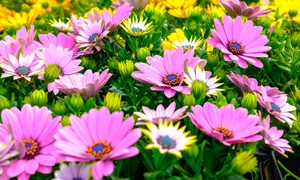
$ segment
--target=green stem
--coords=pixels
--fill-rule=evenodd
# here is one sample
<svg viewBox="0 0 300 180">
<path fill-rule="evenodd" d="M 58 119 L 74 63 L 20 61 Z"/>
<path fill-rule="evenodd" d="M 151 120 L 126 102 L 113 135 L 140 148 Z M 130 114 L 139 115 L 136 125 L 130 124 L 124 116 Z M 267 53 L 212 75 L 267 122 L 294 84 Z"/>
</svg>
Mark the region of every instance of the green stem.
<svg viewBox="0 0 300 180">
<path fill-rule="evenodd" d="M 278 165 L 286 172 L 289 174 L 287 175 L 289 175 L 297 180 L 300 180 L 300 177 L 297 176 L 289 170 L 278 160 L 277 161 Z"/>
</svg>

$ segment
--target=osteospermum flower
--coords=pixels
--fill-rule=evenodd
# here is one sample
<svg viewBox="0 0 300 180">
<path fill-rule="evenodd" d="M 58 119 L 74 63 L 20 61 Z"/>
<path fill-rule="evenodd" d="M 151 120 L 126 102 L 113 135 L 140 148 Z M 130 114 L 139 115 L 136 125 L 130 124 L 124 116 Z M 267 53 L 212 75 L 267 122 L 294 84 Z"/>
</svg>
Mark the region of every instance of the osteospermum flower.
<svg viewBox="0 0 300 180">
<path fill-rule="evenodd" d="M 207 89 L 206 94 L 207 96 L 214 95 L 216 96 L 218 93 L 224 90 L 224 89 L 217 88 L 223 84 L 224 83 L 215 83 L 221 78 L 214 77 L 210 78 L 210 77 L 212 73 L 209 71 L 205 71 L 203 67 L 199 64 L 198 64 L 193 68 L 187 65 L 185 68 L 184 80 L 186 84 L 188 84 L 189 87 L 191 87 L 194 80 L 195 81 L 204 82 L 206 86 Z"/>
<path fill-rule="evenodd" d="M 287 151 L 289 152 L 293 152 L 293 151 L 290 145 L 288 144 L 289 142 L 288 140 L 281 138 L 284 132 L 283 130 L 278 130 L 276 126 L 274 126 L 270 128 L 270 117 L 269 115 L 264 119 L 263 119 L 261 123 L 264 127 L 264 130 L 262 131 L 262 135 L 264 139 L 265 144 L 269 145 L 271 148 L 275 150 L 282 155 L 287 157 L 288 156 L 284 153 Z"/>
<path fill-rule="evenodd" d="M 254 19 L 260 17 L 265 16 L 273 10 L 264 10 L 257 6 L 249 6 L 244 2 L 240 2 L 240 0 L 220 0 L 220 4 L 232 15 L 237 16 L 243 16 L 248 18 L 249 19 Z"/>
<path fill-rule="evenodd" d="M 219 141 L 225 145 L 229 146 L 232 144 L 236 144 L 246 142 L 255 142 L 261 140 L 262 136 L 257 134 L 263 130 L 263 126 L 257 125 L 259 121 L 259 117 L 256 115 L 248 115 L 247 109 L 239 107 L 236 110 L 232 104 L 226 106 L 222 106 L 219 110 L 216 105 L 206 102 L 203 106 L 197 105 L 192 107 L 192 112 L 187 113 L 194 125 L 199 128 L 202 132 L 211 137 Z"/>
<path fill-rule="evenodd" d="M 201 59 L 198 57 L 193 57 L 194 51 L 190 50 L 185 53 L 183 52 L 183 48 L 179 48 L 176 50 L 171 51 L 167 50 L 164 53 L 164 57 L 157 55 L 153 57 L 148 56 L 146 59 L 149 64 L 143 63 L 136 63 L 135 65 L 139 70 L 132 73 L 131 76 L 139 81 L 156 85 L 151 87 L 151 90 L 158 91 L 163 91 L 165 95 L 169 98 L 173 97 L 177 91 L 185 94 L 189 94 L 191 89 L 186 86 L 182 86 L 184 76 L 183 65 L 187 59 L 188 65 L 194 66 Z"/>
<path fill-rule="evenodd" d="M 177 103 L 173 102 L 165 109 L 162 104 L 159 104 L 156 109 L 157 110 L 153 110 L 147 107 L 143 106 L 142 108 L 144 113 L 138 112 L 133 113 L 139 116 L 138 120 L 140 121 L 144 120 L 145 121 L 149 121 L 155 124 L 158 124 L 159 121 L 175 122 L 185 117 L 183 115 L 184 112 L 187 108 L 187 106 L 185 106 L 175 111 L 176 105 L 176 104 Z M 139 122 L 136 124 L 146 124 L 143 122 Z"/>
<path fill-rule="evenodd" d="M 259 104 L 264 108 L 277 119 L 281 121 L 282 122 L 287 122 L 290 127 L 292 127 L 292 119 L 296 120 L 296 117 L 290 112 L 296 110 L 296 107 L 293 106 L 287 103 L 287 98 L 286 94 L 283 94 L 277 97 L 271 97 L 267 95 L 267 93 L 266 88 L 262 86 L 261 89 L 258 99 Z"/>
<path fill-rule="evenodd" d="M 1 116 L 2 118 L 3 124 L 0 124 L 3 128 L 7 130 L 10 125 L 13 133 L 13 137 L 14 141 L 22 143 L 25 147 L 25 151 L 24 155 L 12 160 L 5 173 L 10 177 L 18 177 L 18 179 L 29 179 L 32 174 L 39 172 L 44 174 L 48 174 L 52 172 L 52 168 L 56 163 L 56 157 L 50 154 L 54 147 L 54 134 L 57 133 L 61 126 L 59 122 L 61 118 L 60 116 L 53 119 L 50 111 L 45 107 L 40 108 L 36 106 L 32 107 L 28 104 L 25 104 L 21 110 L 14 107 L 10 109 L 4 109 Z"/>
<path fill-rule="evenodd" d="M 227 75 L 227 78 L 234 84 L 238 87 L 244 92 L 253 92 L 258 89 L 258 83 L 256 79 L 254 78 L 248 78 L 247 76 L 243 75 L 236 74 L 232 72 L 231 71 L 230 75 Z"/>
<path fill-rule="evenodd" d="M 100 74 L 98 72 L 94 73 L 90 70 L 86 70 L 84 74 L 75 74 L 68 76 L 62 76 L 55 80 L 51 85 L 52 86 L 48 86 L 48 90 L 54 90 L 55 95 L 56 94 L 60 91 L 69 96 L 70 96 L 74 93 L 79 93 L 82 97 L 86 99 L 86 98 L 94 96 L 106 83 L 108 80 L 112 75 L 113 74 L 108 73 L 108 69 L 107 69 Z"/>
<path fill-rule="evenodd" d="M 50 20 L 50 22 L 49 22 L 51 26 L 59 30 L 59 31 L 68 32 L 72 33 L 74 31 L 72 25 L 71 27 L 71 23 L 69 21 L 66 23 L 62 22 L 59 18 L 59 21 L 57 21 L 54 19 L 55 20 Z"/>
<path fill-rule="evenodd" d="M 25 149 L 23 145 L 20 142 L 16 143 L 15 142 L 13 139 L 13 137 L 10 124 L 7 129 L 4 126 L 0 126 L 0 178 L 3 178 L 7 176 L 5 172 L 4 173 L 4 168 L 6 171 L 6 165 L 7 167 L 10 163 L 10 159 L 20 154 L 22 156 L 25 151 Z"/>
<path fill-rule="evenodd" d="M 8 55 L 9 59 L 7 63 L 7 61 L 1 61 L 0 66 L 4 72 L 1 77 L 2 78 L 10 77 L 13 76 L 13 79 L 25 78 L 26 80 L 30 81 L 30 77 L 35 75 L 42 74 L 43 72 L 42 68 L 44 64 L 44 61 L 39 59 L 35 59 L 35 53 L 31 53 L 30 55 L 23 56 L 23 55 L 21 52 L 18 57 L 16 57 L 10 54 Z"/>
<path fill-rule="evenodd" d="M 88 113 L 81 116 L 81 118 L 74 116 L 70 117 L 71 126 L 67 126 L 61 129 L 55 136 L 57 149 L 54 153 L 59 157 L 61 161 L 78 162 L 93 162 L 92 169 L 92 175 L 94 179 L 100 179 L 113 173 L 114 169 L 114 164 L 112 160 L 117 160 L 131 157 L 136 155 L 139 153 L 138 148 L 131 146 L 141 137 L 141 133 L 139 129 L 133 129 L 134 125 L 134 119 L 131 117 L 123 121 L 123 112 L 113 112 L 112 115 L 106 107 L 102 107 L 100 110 L 92 109 Z"/>
<path fill-rule="evenodd" d="M 183 30 L 178 28 L 174 30 L 176 31 L 172 33 L 162 42 L 162 44 L 161 45 L 164 50 L 169 49 L 169 50 L 173 50 L 178 48 L 180 47 L 184 48 L 185 51 L 192 49 L 198 49 L 203 40 L 199 38 L 194 37 L 190 37 L 190 39 L 188 39 L 185 35 Z"/>
<path fill-rule="evenodd" d="M 112 0 L 112 7 L 116 9 L 117 8 L 121 6 L 122 5 L 127 2 L 128 3 L 132 6 L 133 6 L 134 11 L 135 10 L 144 9 L 147 4 L 148 4 L 150 0 Z"/>
<path fill-rule="evenodd" d="M 91 164 L 82 163 L 78 163 L 72 162 L 67 165 L 65 163 L 61 163 L 59 171 L 55 172 L 55 180 L 69 180 L 67 179 L 74 180 L 86 180 L 90 179 Z"/>
<path fill-rule="evenodd" d="M 220 21 L 215 18 L 214 22 L 216 30 L 212 29 L 211 32 L 214 38 L 208 38 L 207 42 L 216 48 L 220 49 L 224 54 L 223 58 L 227 61 L 233 61 L 237 63 L 240 67 L 244 68 L 248 68 L 248 63 L 260 68 L 264 67 L 262 63 L 257 57 L 268 57 L 268 55 L 264 53 L 272 48 L 268 46 L 265 46 L 269 41 L 265 35 L 260 35 L 263 28 L 260 26 L 253 26 L 253 22 L 250 20 L 244 23 L 242 21 L 241 17 L 237 16 L 234 22 L 230 16 L 223 15 L 223 21 L 224 25 L 222 25 Z"/>
<path fill-rule="evenodd" d="M 75 74 L 83 69 L 83 67 L 79 66 L 79 65 L 81 61 L 79 60 L 73 59 L 73 52 L 66 48 L 65 49 L 61 46 L 56 46 L 52 44 L 50 44 L 48 48 L 44 48 L 41 52 L 38 51 L 36 52 L 37 56 L 45 61 L 45 65 L 46 67 L 51 64 L 57 65 L 60 71 L 60 75 L 63 76 Z M 38 78 L 43 79 L 44 79 L 44 75 L 42 75 Z"/>
<path fill-rule="evenodd" d="M 169 8 L 168 13 L 173 16 L 179 18 L 188 18 L 192 11 L 195 10 L 200 10 L 202 9 L 198 6 L 194 6 L 197 4 L 197 0 L 184 0 L 186 1 L 178 0 L 165 0 L 164 3 L 166 6 L 167 7 Z"/>
<path fill-rule="evenodd" d="M 158 149 L 161 154 L 169 153 L 172 154 L 177 157 L 182 158 L 181 150 L 182 151 L 188 149 L 190 145 L 196 142 L 197 141 L 196 136 L 187 136 L 191 133 L 189 132 L 185 132 L 185 126 L 179 128 L 180 122 L 177 122 L 176 125 L 173 125 L 173 122 L 168 123 L 167 121 L 158 121 L 158 126 L 154 124 L 151 122 L 146 122 L 146 127 L 150 130 L 142 129 L 140 130 L 150 139 L 151 143 L 146 146 L 147 149 Z"/>
<path fill-rule="evenodd" d="M 138 18 L 137 16 L 133 16 L 132 18 L 128 18 L 122 22 L 123 23 L 119 25 L 127 32 L 127 33 L 133 36 L 142 36 L 147 34 L 153 30 L 152 22 L 149 23 L 148 24 L 146 18 L 144 21 L 142 17 Z"/>
</svg>

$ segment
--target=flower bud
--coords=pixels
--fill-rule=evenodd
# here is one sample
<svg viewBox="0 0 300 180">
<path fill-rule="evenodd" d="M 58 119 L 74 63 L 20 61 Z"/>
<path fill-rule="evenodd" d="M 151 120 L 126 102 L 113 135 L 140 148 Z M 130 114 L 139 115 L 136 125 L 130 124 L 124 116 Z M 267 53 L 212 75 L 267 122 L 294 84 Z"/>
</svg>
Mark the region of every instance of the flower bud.
<svg viewBox="0 0 300 180">
<path fill-rule="evenodd" d="M 45 1 L 42 3 L 42 7 L 45 9 L 47 9 L 49 7 L 49 3 Z"/>
<path fill-rule="evenodd" d="M 67 109 L 64 103 L 61 99 L 58 99 L 58 102 L 57 100 L 52 109 L 52 110 L 55 115 L 64 115 L 67 111 Z"/>
<path fill-rule="evenodd" d="M 291 43 L 293 47 L 300 47 L 300 33 L 297 33 L 291 36 Z"/>
<path fill-rule="evenodd" d="M 86 69 L 91 69 L 93 71 L 97 71 L 98 69 L 97 64 L 98 66 L 98 64 L 95 59 L 90 59 L 86 57 L 82 56 L 81 57 L 81 63 L 80 65 L 84 67 Z"/>
<path fill-rule="evenodd" d="M 110 57 L 108 60 L 108 66 L 110 70 L 115 71 L 119 71 L 118 68 L 118 61 L 113 57 L 114 58 Z"/>
<path fill-rule="evenodd" d="M 133 61 L 129 60 L 124 61 L 126 62 L 122 61 L 124 62 L 119 62 L 118 65 L 119 72 L 122 77 L 127 78 L 131 78 L 131 74 L 134 70 L 134 65 Z"/>
<path fill-rule="evenodd" d="M 52 12 L 54 13 L 58 13 L 60 8 L 60 7 L 55 5 L 53 6 L 52 7 Z"/>
<path fill-rule="evenodd" d="M 256 94 L 252 93 L 244 93 L 244 95 L 241 101 L 241 106 L 247 109 L 249 110 L 247 111 L 250 111 L 254 109 L 256 109 L 257 105 L 257 100 L 258 98 Z"/>
<path fill-rule="evenodd" d="M 37 106 L 39 107 L 46 106 L 48 101 L 48 92 L 46 92 L 42 90 L 34 90 L 28 97 L 28 98 L 24 100 L 26 104 L 27 103 L 28 103 L 33 106 Z"/>
<path fill-rule="evenodd" d="M 142 104 L 145 106 L 147 106 L 151 105 L 152 102 L 151 99 L 145 96 L 144 96 L 142 100 Z"/>
<path fill-rule="evenodd" d="M 246 151 L 238 153 L 237 154 L 233 159 L 231 162 L 230 167 L 231 165 L 231 170 L 235 173 L 242 176 L 243 175 L 249 172 L 256 171 L 257 171 L 257 166 L 258 162 L 255 156 L 249 151 Z"/>
<path fill-rule="evenodd" d="M 291 19 L 297 16 L 298 13 L 296 9 L 292 9 L 288 11 L 288 15 L 289 15 Z"/>
<path fill-rule="evenodd" d="M 60 67 L 57 66 L 59 65 L 54 64 L 50 64 L 45 68 L 45 72 L 44 77 L 45 81 L 49 82 L 53 82 L 56 79 L 61 75 L 61 71 Z"/>
<path fill-rule="evenodd" d="M 196 101 L 193 95 L 191 94 L 186 95 L 185 93 L 183 100 L 183 104 L 187 106 L 192 106 L 196 105 Z"/>
<path fill-rule="evenodd" d="M 197 30 L 197 24 L 193 19 L 190 23 L 189 21 L 188 28 L 189 30 L 193 32 Z"/>
<path fill-rule="evenodd" d="M 28 12 L 30 11 L 31 7 L 25 3 L 22 3 L 21 8 L 22 6 L 22 11 L 29 13 Z"/>
<path fill-rule="evenodd" d="M 79 112 L 82 107 L 83 107 L 84 103 L 82 98 L 79 93 L 75 93 L 73 94 L 72 95 L 70 101 L 72 107 L 75 112 Z"/>
<path fill-rule="evenodd" d="M 202 82 L 195 80 L 192 83 L 192 85 L 191 89 L 192 93 L 195 98 L 196 99 L 200 98 L 202 94 L 206 94 L 207 90 L 207 88 L 205 82 L 201 81 Z"/>
<path fill-rule="evenodd" d="M 226 74 L 224 70 L 219 68 L 219 70 L 218 68 L 215 72 L 214 70 L 213 76 L 215 76 L 221 79 L 224 79 L 226 76 Z"/>
<path fill-rule="evenodd" d="M 12 107 L 11 104 L 6 97 L 0 96 L 0 112 L 5 109 L 8 109 Z"/>
<path fill-rule="evenodd" d="M 262 17 L 257 20 L 257 25 L 260 26 L 261 26 L 265 29 L 269 29 L 271 25 L 272 21 L 269 17 L 265 16 Z"/>
<path fill-rule="evenodd" d="M 208 64 L 209 64 L 213 67 L 217 66 L 219 62 L 219 58 L 217 54 L 209 54 L 207 58 L 207 60 Z"/>
<path fill-rule="evenodd" d="M 187 150 L 182 151 L 183 155 L 185 159 L 190 159 L 192 160 L 197 158 L 199 154 L 199 150 L 196 144 L 194 143 L 195 144 L 191 144 Z"/>
<path fill-rule="evenodd" d="M 227 95 L 226 93 L 226 98 L 227 102 L 229 102 L 233 99 L 237 99 L 238 97 L 238 93 L 234 91 L 230 91 L 232 90 L 228 91 Z"/>
<path fill-rule="evenodd" d="M 67 116 L 63 116 L 60 121 L 63 127 L 68 126 L 70 126 L 70 118 Z"/>
<path fill-rule="evenodd" d="M 104 106 L 105 106 L 111 111 L 109 112 L 119 111 L 121 106 L 121 96 L 118 94 L 114 92 L 108 92 L 104 100 Z"/>
<path fill-rule="evenodd" d="M 137 52 L 137 57 L 138 61 L 145 62 L 146 61 L 146 57 L 151 55 L 151 53 L 149 49 L 150 48 L 144 47 L 140 48 L 139 48 Z"/>
</svg>

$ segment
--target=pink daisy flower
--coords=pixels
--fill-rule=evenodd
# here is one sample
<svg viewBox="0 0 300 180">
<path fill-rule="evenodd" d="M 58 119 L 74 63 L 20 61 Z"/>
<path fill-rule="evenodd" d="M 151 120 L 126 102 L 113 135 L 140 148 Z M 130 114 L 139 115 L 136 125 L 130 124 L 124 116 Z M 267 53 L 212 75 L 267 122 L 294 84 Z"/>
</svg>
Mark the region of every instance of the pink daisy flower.
<svg viewBox="0 0 300 180">
<path fill-rule="evenodd" d="M 64 163 L 63 162 L 60 166 L 60 170 L 57 172 L 55 172 L 55 180 L 86 180 L 90 179 L 91 164 L 81 163 L 76 164 L 75 162 L 72 162 L 67 165 Z"/>
<path fill-rule="evenodd" d="M 227 78 L 234 84 L 238 87 L 244 92 L 253 92 L 259 88 L 258 83 L 256 79 L 254 78 L 248 78 L 247 76 L 243 75 L 236 74 L 232 72 L 231 73 L 230 75 L 227 75 Z"/>
<path fill-rule="evenodd" d="M 159 104 L 156 109 L 157 110 L 153 110 L 147 107 L 143 106 L 142 108 L 144 113 L 138 112 L 133 113 L 139 116 L 138 120 L 140 121 L 144 120 L 145 121 L 149 121 L 157 125 L 160 120 L 170 122 L 176 122 L 181 119 L 185 117 L 186 116 L 183 116 L 184 113 L 187 108 L 187 106 L 185 106 L 175 111 L 176 105 L 176 104 L 177 103 L 173 102 L 165 109 L 162 104 Z M 145 122 L 139 122 L 137 123 L 138 125 L 143 124 L 144 126 Z"/>
<path fill-rule="evenodd" d="M 76 45 L 75 47 L 75 42 L 76 42 L 74 37 L 69 35 L 65 35 L 64 33 L 59 33 L 56 38 L 56 36 L 54 34 L 50 33 L 47 34 L 40 34 L 38 35 L 40 42 L 41 40 L 42 45 L 46 47 L 47 49 L 52 44 L 56 47 L 60 46 L 64 48 L 62 49 L 68 48 L 69 51 L 73 51 L 73 57 L 74 59 L 79 56 L 83 54 L 82 52 L 78 52 L 79 50 L 79 49 Z"/>
<path fill-rule="evenodd" d="M 269 13 L 273 11 L 271 10 L 264 10 L 257 6 L 246 6 L 248 5 L 244 2 L 240 2 L 239 0 L 220 0 L 220 4 L 232 15 L 237 16 L 243 16 L 248 18 L 249 19 L 254 19 L 260 17 L 265 16 Z"/>
<path fill-rule="evenodd" d="M 260 26 L 253 26 L 253 22 L 250 20 L 244 23 L 242 21 L 241 17 L 237 16 L 234 22 L 230 16 L 223 15 L 223 21 L 224 25 L 217 19 L 215 18 L 214 22 L 216 30 L 212 29 L 211 32 L 214 38 L 208 38 L 207 42 L 216 48 L 220 49 L 224 54 L 224 59 L 227 61 L 233 61 L 237 63 L 240 67 L 244 68 L 248 68 L 248 63 L 260 68 L 264 67 L 262 63 L 257 57 L 269 57 L 265 52 L 272 48 L 268 46 L 265 46 L 269 41 L 265 35 L 260 35 L 263 28 Z"/>
<path fill-rule="evenodd" d="M 73 59 L 73 52 L 66 48 L 65 49 L 61 46 L 56 46 L 52 44 L 50 44 L 48 48 L 45 48 L 41 51 L 37 51 L 36 53 L 38 57 L 44 60 L 45 60 L 45 67 L 51 64 L 54 64 L 58 66 L 60 70 L 61 74 L 61 76 L 71 75 L 76 73 L 82 70 L 84 68 L 80 66 L 79 65 L 81 61 L 79 60 Z M 44 75 L 40 75 L 39 79 L 44 79 Z"/>
<path fill-rule="evenodd" d="M 74 116 L 70 116 L 71 126 L 67 126 L 59 130 L 59 132 L 55 136 L 56 141 L 55 145 L 58 149 L 54 152 L 62 161 L 77 162 L 93 162 L 92 169 L 92 175 L 94 179 L 100 179 L 113 173 L 114 169 L 114 164 L 112 160 L 117 160 L 131 157 L 137 155 L 139 152 L 138 148 L 132 146 L 141 137 L 141 133 L 138 128 L 134 129 L 134 119 L 130 117 L 124 121 L 123 118 L 123 112 L 115 112 L 111 114 L 106 107 L 102 107 L 100 110 L 92 109 L 88 113 L 81 116 L 81 118 Z"/>
<path fill-rule="evenodd" d="M 80 93 L 81 96 L 86 99 L 86 98 L 94 96 L 107 82 L 108 80 L 112 75 L 113 74 L 108 73 L 108 68 L 99 75 L 99 72 L 94 73 L 93 74 L 91 70 L 86 70 L 84 74 L 75 74 L 68 76 L 62 76 L 57 79 L 49 86 L 48 85 L 48 90 L 50 91 L 54 90 L 54 94 L 57 94 L 59 90 L 60 91 L 69 96 L 70 96 L 74 93 Z"/>
<path fill-rule="evenodd" d="M 50 154 L 54 148 L 54 135 L 61 127 L 60 121 L 61 117 L 57 117 L 52 119 L 51 111 L 44 107 L 40 108 L 36 106 L 32 107 L 28 104 L 26 104 L 22 107 L 21 111 L 15 107 L 10 109 L 6 109 L 2 111 L 2 118 L 3 124 L 0 124 L 0 127 L 4 128 L 7 131 L 10 124 L 13 132 L 13 137 L 16 142 L 21 142 L 25 147 L 25 152 L 23 156 L 13 159 L 7 169 L 6 174 L 10 177 L 18 177 L 18 179 L 29 179 L 31 175 L 37 172 L 48 174 L 52 172 L 52 168 L 56 163 L 56 157 Z"/>
<path fill-rule="evenodd" d="M 18 79 L 23 77 L 24 78 L 29 81 L 31 76 L 38 75 L 43 73 L 43 69 L 44 61 L 39 59 L 35 59 L 35 53 L 32 53 L 28 55 L 22 56 L 24 55 L 20 52 L 18 57 L 16 57 L 10 54 L 8 56 L 8 61 L 6 60 L 2 60 L 4 61 L 0 62 L 0 66 L 4 72 L 1 77 L 2 78 L 10 77 L 13 76 L 13 80 Z"/>
<path fill-rule="evenodd" d="M 179 48 L 173 51 L 167 50 L 164 53 L 164 57 L 157 55 L 153 57 L 149 56 L 146 59 L 149 64 L 143 63 L 135 63 L 135 65 L 139 70 L 132 73 L 132 77 L 142 82 L 155 85 L 151 87 L 151 90 L 158 91 L 163 91 L 165 95 L 169 98 L 173 97 L 177 91 L 186 94 L 190 94 L 190 87 L 182 85 L 184 78 L 184 66 L 185 60 L 188 65 L 194 67 L 196 63 L 200 61 L 200 57 L 193 57 L 195 51 L 190 50 L 184 53 L 183 48 Z"/>
<path fill-rule="evenodd" d="M 262 136 L 257 134 L 263 130 L 263 126 L 257 125 L 259 121 L 259 117 L 256 115 L 248 115 L 247 109 L 239 107 L 236 110 L 232 104 L 226 106 L 222 106 L 219 110 L 216 105 L 206 102 L 203 106 L 197 105 L 191 107 L 193 111 L 187 113 L 194 125 L 199 128 L 202 132 L 211 137 L 218 140 L 225 145 L 229 146 L 232 144 L 236 144 L 246 142 L 255 142 L 261 140 Z"/>
<path fill-rule="evenodd" d="M 275 150 L 282 155 L 287 157 L 288 156 L 284 153 L 287 151 L 289 152 L 293 152 L 293 151 L 290 145 L 288 144 L 289 142 L 288 140 L 281 138 L 284 132 L 283 130 L 278 130 L 276 126 L 274 126 L 270 128 L 270 116 L 268 115 L 265 119 L 261 121 L 261 125 L 265 126 L 264 127 L 264 131 L 263 129 L 262 134 L 265 144 L 269 145 L 271 148 Z"/>
<path fill-rule="evenodd" d="M 292 127 L 292 119 L 296 120 L 296 117 L 290 112 L 296 110 L 296 107 L 293 106 L 287 103 L 287 98 L 286 94 L 283 94 L 277 97 L 272 97 L 267 95 L 267 93 L 266 88 L 262 86 L 261 89 L 258 99 L 259 104 L 264 108 L 277 119 L 281 121 L 282 122 L 287 122 L 290 127 Z"/>
</svg>

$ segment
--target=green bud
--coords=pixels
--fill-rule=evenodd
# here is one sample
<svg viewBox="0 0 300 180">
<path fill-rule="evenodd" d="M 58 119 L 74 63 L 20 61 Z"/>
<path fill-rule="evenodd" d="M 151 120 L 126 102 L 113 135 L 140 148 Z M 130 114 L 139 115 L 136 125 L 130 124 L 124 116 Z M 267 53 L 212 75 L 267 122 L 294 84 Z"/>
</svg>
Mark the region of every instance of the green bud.
<svg viewBox="0 0 300 180">
<path fill-rule="evenodd" d="M 7 97 L 8 95 L 8 90 L 1 85 L 0 86 L 0 95 L 5 96 Z"/>
<path fill-rule="evenodd" d="M 149 97 L 144 96 L 142 100 L 142 104 L 145 106 L 147 106 L 151 105 L 152 102 L 151 99 L 147 98 Z"/>
<path fill-rule="evenodd" d="M 118 94 L 114 92 L 108 92 L 104 100 L 104 106 L 105 106 L 111 111 L 109 112 L 119 111 L 121 106 L 121 96 Z"/>
<path fill-rule="evenodd" d="M 28 12 L 30 11 L 31 7 L 25 3 L 22 3 L 21 7 L 22 5 L 22 11 L 29 13 Z"/>
<path fill-rule="evenodd" d="M 72 95 L 70 101 L 72 107 L 75 112 L 79 112 L 82 107 L 83 107 L 84 103 L 82 98 L 79 93 L 75 93 L 73 94 Z"/>
<path fill-rule="evenodd" d="M 196 144 L 194 143 L 195 144 L 191 144 L 187 150 L 182 151 L 183 155 L 185 159 L 193 160 L 197 158 L 199 154 L 199 150 Z"/>
<path fill-rule="evenodd" d="M 183 104 L 187 106 L 192 106 L 196 105 L 196 101 L 193 95 L 191 94 L 186 95 L 185 93 L 183 100 Z"/>
<path fill-rule="evenodd" d="M 133 61 L 129 60 L 124 61 L 126 62 L 123 61 L 118 63 L 118 67 L 120 75 L 123 77 L 127 78 L 131 78 L 131 74 L 134 70 L 134 65 Z"/>
<path fill-rule="evenodd" d="M 52 7 L 52 12 L 54 13 L 58 13 L 60 9 L 60 7 L 55 5 L 53 6 Z"/>
<path fill-rule="evenodd" d="M 6 97 L 0 96 L 0 112 L 5 109 L 8 109 L 12 107 L 11 104 Z"/>
<path fill-rule="evenodd" d="M 221 79 L 224 79 L 226 76 L 226 74 L 224 70 L 219 68 L 219 70 L 218 68 L 215 72 L 214 70 L 213 76 L 215 76 Z"/>
<path fill-rule="evenodd" d="M 49 3 L 47 2 L 43 2 L 42 5 L 43 8 L 46 9 L 49 7 Z"/>
<path fill-rule="evenodd" d="M 63 127 L 68 126 L 72 125 L 70 123 L 70 118 L 67 116 L 63 116 L 60 121 Z"/>
<path fill-rule="evenodd" d="M 64 103 L 61 99 L 58 99 L 54 105 L 52 110 L 55 115 L 64 115 L 67 111 L 67 109 Z"/>
<path fill-rule="evenodd" d="M 265 29 L 269 29 L 271 25 L 272 21 L 269 17 L 265 16 L 262 17 L 257 20 L 257 25 L 260 26 L 261 26 Z"/>
<path fill-rule="evenodd" d="M 226 97 L 227 102 L 231 102 L 233 98 L 234 99 L 237 99 L 238 97 L 238 93 L 234 91 L 230 90 L 231 91 L 227 92 Z"/>
<path fill-rule="evenodd" d="M 291 19 L 297 16 L 298 13 L 296 9 L 292 9 L 288 11 L 288 15 L 289 15 Z"/>
<path fill-rule="evenodd" d="M 39 107 L 46 106 L 48 101 L 48 92 L 46 92 L 42 90 L 34 90 L 28 97 L 23 100 L 25 101 L 23 102 L 28 103 L 33 106 L 37 106 Z"/>
<path fill-rule="evenodd" d="M 206 94 L 207 90 L 206 84 L 202 81 L 201 82 L 197 80 L 194 80 L 192 83 L 191 89 L 192 93 L 195 98 L 196 99 L 200 98 L 202 94 Z"/>
<path fill-rule="evenodd" d="M 93 71 L 97 71 L 98 67 L 97 69 L 97 64 L 98 64 L 95 59 L 90 59 L 86 57 L 81 57 L 81 63 L 80 65 L 84 67 L 86 69 L 91 69 Z"/>
<path fill-rule="evenodd" d="M 61 71 L 60 67 L 57 66 L 59 65 L 53 64 L 49 64 L 45 69 L 45 73 L 44 75 L 45 81 L 49 82 L 53 82 L 56 79 L 61 75 Z"/>
<path fill-rule="evenodd" d="M 193 32 L 197 30 L 198 29 L 198 25 L 197 24 L 193 19 L 190 23 L 189 21 L 188 28 L 189 30 Z"/>
<path fill-rule="evenodd" d="M 151 56 L 151 53 L 149 49 L 150 48 L 144 47 L 140 48 L 139 48 L 137 52 L 137 60 L 143 62 L 147 61 L 146 60 L 146 57 L 149 56 Z"/>
<path fill-rule="evenodd" d="M 219 58 L 218 55 L 213 53 L 213 54 L 208 55 L 207 60 L 208 64 L 209 64 L 213 67 L 217 66 L 219 62 Z"/>
<path fill-rule="evenodd" d="M 110 57 L 108 60 L 108 66 L 110 70 L 115 71 L 119 71 L 118 68 L 118 61 L 113 57 L 114 58 Z"/>
<path fill-rule="evenodd" d="M 291 37 L 291 43 L 293 47 L 300 47 L 300 33 L 295 33 L 297 34 L 293 34 Z"/>
<path fill-rule="evenodd" d="M 249 110 L 247 111 L 250 111 L 254 109 L 256 109 L 257 105 L 257 100 L 258 98 L 256 94 L 250 93 L 244 93 L 244 95 L 241 101 L 241 106 L 247 109 Z"/>
<path fill-rule="evenodd" d="M 256 171 L 257 171 L 257 166 L 258 162 L 255 156 L 249 151 L 246 151 L 238 153 L 237 154 L 233 159 L 231 162 L 230 167 L 231 165 L 231 170 L 235 173 L 242 176 L 243 175 L 249 172 Z"/>
</svg>

